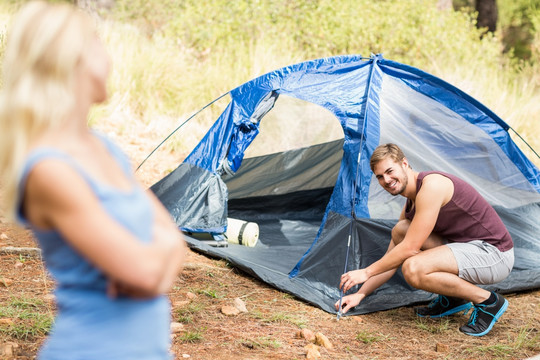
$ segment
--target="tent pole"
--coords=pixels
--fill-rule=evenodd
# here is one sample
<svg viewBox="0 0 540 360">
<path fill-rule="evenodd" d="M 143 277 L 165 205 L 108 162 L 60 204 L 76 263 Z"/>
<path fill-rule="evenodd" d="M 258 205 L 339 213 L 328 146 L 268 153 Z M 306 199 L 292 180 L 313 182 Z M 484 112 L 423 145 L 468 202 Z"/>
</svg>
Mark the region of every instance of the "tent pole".
<svg viewBox="0 0 540 360">
<path fill-rule="evenodd" d="M 348 264 L 349 251 L 351 242 L 351 239 L 352 229 L 351 229 L 349 233 L 348 240 L 346 256 L 344 268 L 343 273 L 344 274 L 346 273 Z M 338 312 L 337 316 L 337 320 L 339 320 L 342 314 L 342 307 L 343 293 L 343 289 L 344 288 L 340 287 L 340 296 Z M 352 221 L 350 227 L 352 228 Z"/>
<path fill-rule="evenodd" d="M 351 211 L 351 218 L 345 262 L 343 273 L 344 275 L 347 271 L 349 254 L 353 228 L 352 225 L 356 218 L 355 210 L 359 171 L 362 154 L 363 143 L 365 138 L 365 129 L 368 110 L 368 106 L 367 105 L 370 97 L 371 87 L 371 79 L 373 75 L 374 68 L 380 58 L 382 58 L 382 55 L 372 55 L 370 56 L 371 66 L 367 82 L 366 93 L 366 100 L 364 105 L 365 107 L 362 129 L 360 136 L 360 142 L 355 174 L 353 192 Z M 337 316 L 338 321 L 342 315 L 343 288 L 340 286 L 340 295 L 339 306 Z"/>
<path fill-rule="evenodd" d="M 511 129 L 515 135 L 519 137 L 523 142 L 525 144 L 526 144 L 529 149 L 540 159 L 540 154 L 536 152 L 534 148 L 519 134 L 516 130 L 511 127 L 508 128 Z"/>
<path fill-rule="evenodd" d="M 227 92 L 218 97 L 193 114 L 175 129 L 162 141 L 153 149 L 150 153 L 138 166 L 135 171 L 135 172 L 139 170 L 139 169 L 154 152 L 162 145 L 175 133 L 183 126 L 194 117 L 204 110 L 205 109 L 213 104 L 222 98 L 226 95 L 230 93 L 231 92 Z"/>
</svg>

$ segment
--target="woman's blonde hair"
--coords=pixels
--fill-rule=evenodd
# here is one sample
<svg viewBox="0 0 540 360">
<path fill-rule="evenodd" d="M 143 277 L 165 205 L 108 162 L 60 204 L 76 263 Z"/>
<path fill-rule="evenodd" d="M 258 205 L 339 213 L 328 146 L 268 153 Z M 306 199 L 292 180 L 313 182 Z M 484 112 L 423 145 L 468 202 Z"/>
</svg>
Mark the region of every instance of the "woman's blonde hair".
<svg viewBox="0 0 540 360">
<path fill-rule="evenodd" d="M 18 185 L 25 159 L 32 144 L 42 134 L 57 128 L 66 121 L 75 104 L 75 78 L 76 69 L 95 30 L 91 20 L 77 8 L 68 4 L 54 4 L 41 1 L 33 1 L 24 5 L 12 21 L 3 58 L 3 79 L 0 97 L 0 172 L 2 179 L 0 186 L 3 192 L 2 203 L 5 214 L 11 220 L 15 219 L 16 209 L 18 201 Z"/>
</svg>

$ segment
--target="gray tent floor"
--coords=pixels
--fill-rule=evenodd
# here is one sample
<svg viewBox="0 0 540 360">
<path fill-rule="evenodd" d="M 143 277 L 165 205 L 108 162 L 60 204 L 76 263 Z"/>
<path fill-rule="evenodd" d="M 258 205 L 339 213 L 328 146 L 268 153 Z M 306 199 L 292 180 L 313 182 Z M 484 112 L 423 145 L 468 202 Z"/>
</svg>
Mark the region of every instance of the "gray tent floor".
<svg viewBox="0 0 540 360">
<path fill-rule="evenodd" d="M 290 278 L 289 273 L 311 246 L 320 227 L 320 220 L 311 222 L 294 220 L 284 220 L 274 221 L 257 219 L 261 237 L 254 248 L 236 244 L 230 244 L 226 247 L 214 247 L 187 235 L 187 241 L 192 249 L 212 257 L 223 259 L 247 273 L 270 285 L 295 296 L 330 313 L 335 313 L 334 304 L 339 298 L 339 274 L 335 274 L 336 280 L 335 286 L 322 286 L 322 290 L 314 287 L 312 281 L 301 276 Z M 388 285 L 383 285 L 378 292 L 367 298 L 360 307 L 349 312 L 348 315 L 367 313 L 375 311 L 389 309 L 413 303 L 425 302 L 433 298 L 432 294 L 419 290 L 405 289 L 401 286 L 394 288 Z M 409 297 L 401 296 L 404 290 Z M 344 246 L 343 252 L 347 251 Z"/>
<path fill-rule="evenodd" d="M 213 247 L 192 237 L 187 236 L 187 241 L 192 249 L 212 257 L 224 259 L 236 267 L 272 286 L 291 294 L 328 312 L 335 313 L 334 304 L 339 298 L 338 282 L 340 274 L 330 270 L 329 265 L 321 264 L 320 271 L 329 273 L 331 279 L 336 278 L 335 286 L 329 283 L 313 283 L 312 279 L 305 279 L 302 270 L 297 277 L 291 278 L 289 273 L 312 245 L 320 226 L 320 219 L 303 220 L 258 218 L 253 220 L 259 225 L 260 237 L 254 248 L 230 243 L 227 248 Z M 512 220 L 517 220 L 523 216 L 540 213 L 540 203 L 528 207 L 523 211 L 513 211 L 509 214 L 498 209 L 515 237 L 515 250 L 516 262 L 510 276 L 500 283 L 481 287 L 488 290 L 503 293 L 508 293 L 540 288 L 540 269 L 537 261 L 538 245 L 521 239 L 517 232 L 518 224 L 513 224 Z M 435 295 L 423 291 L 411 288 L 405 283 L 399 270 L 393 279 L 364 300 L 361 305 L 349 312 L 349 315 L 360 314 L 430 301 Z M 371 227 L 373 231 L 369 238 L 389 239 L 392 222 L 362 219 L 355 225 L 367 232 Z M 347 251 L 345 246 L 341 252 L 334 241 L 317 241 L 317 250 L 321 256 L 332 257 L 331 253 L 339 253 Z M 383 255 L 385 246 L 380 244 L 379 249 L 371 254 L 371 261 Z M 346 238 L 345 229 L 342 225 L 341 233 L 337 232 L 330 238 Z M 536 233 L 540 233 L 540 224 L 533 222 L 533 227 L 538 228 Z M 338 217 L 336 221 L 345 222 L 349 220 Z M 243 220 L 250 221 L 247 215 Z M 532 229 L 526 229 L 529 234 Z"/>
<path fill-rule="evenodd" d="M 310 222 L 294 220 L 258 220 L 259 232 L 259 239 L 254 247 L 249 247 L 236 244 L 230 244 L 226 247 L 213 247 L 192 237 L 187 236 L 188 245 L 209 255 L 228 260 L 248 273 L 261 277 L 251 269 L 259 269 L 281 275 L 287 278 L 289 273 L 308 249 L 315 238 L 320 225 L 320 220 Z"/>
</svg>

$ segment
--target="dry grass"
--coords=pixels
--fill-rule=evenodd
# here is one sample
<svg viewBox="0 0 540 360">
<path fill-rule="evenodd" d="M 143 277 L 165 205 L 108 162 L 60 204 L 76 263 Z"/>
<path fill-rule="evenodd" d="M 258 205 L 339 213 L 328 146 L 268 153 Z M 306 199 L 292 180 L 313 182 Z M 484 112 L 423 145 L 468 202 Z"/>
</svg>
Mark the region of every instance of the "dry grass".
<svg viewBox="0 0 540 360">
<path fill-rule="evenodd" d="M 540 353 L 540 290 L 507 295 L 510 304 L 507 311 L 488 336 L 476 338 L 463 335 L 456 329 L 468 319 L 459 315 L 437 320 L 416 318 L 410 307 L 345 318 L 336 322 L 336 317 L 273 288 L 228 265 L 225 260 L 215 260 L 191 251 L 187 260 L 189 265 L 178 278 L 169 294 L 173 308 L 173 320 L 184 324 L 184 331 L 174 336 L 172 349 L 177 359 L 183 358 L 184 353 L 194 360 L 265 359 L 304 359 L 306 340 L 297 337 L 296 333 L 304 327 L 325 334 L 333 344 L 333 349 L 321 349 L 321 359 L 472 359 L 478 360 L 505 359 L 523 359 Z M 14 324 L 0 323 L 0 344 L 10 342 L 17 344 L 16 352 L 18 360 L 33 360 L 45 336 L 42 331 L 47 329 L 47 321 L 56 309 L 50 295 L 54 286 L 39 258 L 14 255 L 0 255 L 0 277 L 12 280 L 7 287 L 0 284 L 0 319 L 10 318 Z M 7 239 L 0 240 L 0 246 L 35 247 L 29 232 L 11 226 L 0 219 L 0 233 L 6 234 Z M 149 144 L 140 138 L 128 139 L 121 137 L 119 142 L 133 158 L 148 151 Z M 240 298 L 245 302 L 249 312 L 235 316 L 225 316 L 220 312 L 223 305 L 232 305 L 234 298 Z M 164 167 L 158 164 L 136 174 L 143 184 L 148 185 L 161 176 Z M 14 313 L 13 308 L 16 303 L 25 303 L 27 313 Z M 160 156 L 160 161 L 171 160 L 166 156 Z M 196 294 L 195 300 L 188 297 L 188 293 Z"/>
<path fill-rule="evenodd" d="M 169 295 L 173 308 L 173 320 L 184 324 L 184 331 L 174 336 L 172 350 L 178 360 L 186 353 L 192 359 L 304 359 L 307 341 L 296 336 L 299 329 L 306 328 L 325 334 L 333 344 L 333 349 L 321 348 L 321 359 L 523 359 L 540 353 L 540 290 L 508 295 L 510 307 L 490 334 L 480 339 L 459 334 L 457 328 L 468 319 L 459 315 L 437 320 L 416 318 L 409 307 L 336 320 L 335 316 L 300 301 L 230 267 L 222 260 L 213 260 L 196 253 L 190 253 L 188 259 L 189 265 L 179 277 Z M 23 303 L 32 311 L 34 318 L 46 318 L 56 310 L 50 296 L 53 284 L 44 274 L 40 259 L 26 258 L 22 264 L 18 255 L 1 255 L 2 277 L 14 280 L 8 287 L 0 286 L 0 309 L 10 309 L 14 303 Z M 4 312 L 0 318 L 11 318 L 18 329 L 16 333 L 13 326 L 0 323 L 0 344 L 10 342 L 18 344 L 16 360 L 33 360 L 44 337 L 40 323 Z M 223 305 L 231 305 L 235 298 L 240 298 L 245 302 L 249 312 L 235 316 L 226 316 L 220 312 Z M 15 233 L 1 224 L 1 230 L 9 234 L 11 239 L 1 245 L 32 246 L 32 240 L 22 233 Z M 188 293 L 196 294 L 194 299 L 188 298 Z"/>
</svg>

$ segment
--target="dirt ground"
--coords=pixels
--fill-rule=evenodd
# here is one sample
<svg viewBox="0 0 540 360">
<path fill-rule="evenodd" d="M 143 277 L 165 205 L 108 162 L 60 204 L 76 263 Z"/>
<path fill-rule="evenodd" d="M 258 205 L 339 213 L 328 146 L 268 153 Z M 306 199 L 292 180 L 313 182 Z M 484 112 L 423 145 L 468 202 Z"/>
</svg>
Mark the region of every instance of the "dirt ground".
<svg viewBox="0 0 540 360">
<path fill-rule="evenodd" d="M 296 335 L 303 328 L 324 334 L 332 344 L 331 348 L 319 347 L 320 359 L 524 359 L 540 354 L 540 290 L 506 295 L 510 305 L 506 313 L 487 336 L 477 338 L 461 334 L 457 328 L 469 318 L 461 314 L 438 320 L 416 318 L 411 307 L 406 307 L 364 315 L 343 318 L 337 322 L 336 317 L 273 288 L 237 270 L 222 260 L 215 260 L 191 251 L 184 271 L 178 278 L 169 295 L 173 308 L 172 315 L 173 321 L 182 324 L 183 328 L 173 335 L 172 350 L 176 359 L 305 359 L 307 340 Z M 35 319 L 17 315 L 1 316 L 17 301 L 29 304 L 32 311 L 51 318 L 54 313 L 53 281 L 47 276 L 39 255 L 1 253 L 0 261 L 0 359 L 35 359 L 37 350 L 47 335 L 36 330 Z M 14 227 L 0 217 L 0 247 L 36 247 L 30 233 Z M 140 159 L 149 152 L 148 147 L 134 140 L 118 141 L 133 159 Z M 137 175 L 147 187 L 162 175 L 163 167 L 149 164 L 147 170 Z M 232 305 L 237 297 L 244 302 L 248 311 L 235 315 L 226 315 L 222 312 L 223 306 Z M 14 331 L 26 327 L 33 331 Z M 13 356 L 6 355 L 6 351 L 13 351 Z"/>
</svg>

